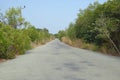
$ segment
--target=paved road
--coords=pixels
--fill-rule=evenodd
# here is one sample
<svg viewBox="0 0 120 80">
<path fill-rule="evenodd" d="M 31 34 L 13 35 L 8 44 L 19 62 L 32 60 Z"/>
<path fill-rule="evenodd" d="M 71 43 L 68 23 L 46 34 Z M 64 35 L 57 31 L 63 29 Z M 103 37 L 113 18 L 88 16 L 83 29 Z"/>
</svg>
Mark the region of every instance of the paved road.
<svg viewBox="0 0 120 80">
<path fill-rule="evenodd" d="M 57 39 L 43 46 L 39 47 L 36 48 L 25 53 L 27 54 L 20 56 L 17 58 L 6 62 L 0 63 L 0 80 L 120 80 L 120 58 L 112 57 L 108 56 L 104 56 L 100 54 L 90 51 L 74 48 L 64 44 L 65 43 L 62 43 L 58 40 Z"/>
</svg>

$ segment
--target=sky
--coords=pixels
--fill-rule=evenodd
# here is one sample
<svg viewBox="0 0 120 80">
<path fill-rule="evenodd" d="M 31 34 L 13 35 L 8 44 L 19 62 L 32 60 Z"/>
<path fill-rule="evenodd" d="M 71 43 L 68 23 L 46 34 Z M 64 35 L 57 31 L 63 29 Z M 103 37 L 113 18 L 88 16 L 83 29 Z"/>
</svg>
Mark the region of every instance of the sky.
<svg viewBox="0 0 120 80">
<path fill-rule="evenodd" d="M 46 28 L 50 31 L 49 32 L 54 34 L 58 32 L 60 30 L 64 30 L 68 27 L 71 22 L 75 22 L 76 17 L 77 19 L 77 14 L 78 14 L 80 9 L 84 9 L 88 7 L 89 4 L 95 2 L 96 0 L 0 0 L 0 12 L 4 12 L 10 8 L 11 7 L 24 7 L 25 4 L 26 8 L 22 9 L 22 11 L 23 17 L 33 25 L 38 28 Z M 97 0 L 99 3 L 103 3 L 107 1 L 108 0 Z"/>
</svg>

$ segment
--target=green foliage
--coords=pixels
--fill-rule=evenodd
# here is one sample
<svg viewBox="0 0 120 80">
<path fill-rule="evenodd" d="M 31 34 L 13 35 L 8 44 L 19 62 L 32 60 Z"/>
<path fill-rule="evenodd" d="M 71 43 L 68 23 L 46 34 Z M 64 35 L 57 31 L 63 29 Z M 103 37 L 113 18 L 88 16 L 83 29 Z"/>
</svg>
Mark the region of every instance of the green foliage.
<svg viewBox="0 0 120 80">
<path fill-rule="evenodd" d="M 7 11 L 6 12 L 5 18 L 7 19 L 7 23 L 14 28 L 16 28 L 22 24 L 23 24 L 24 20 L 24 18 L 22 16 L 21 12 L 21 8 L 15 8 L 13 7 L 11 8 Z"/>
<path fill-rule="evenodd" d="M 75 38 L 84 40 L 87 43 L 94 44 L 99 47 L 100 47 L 104 46 L 108 48 L 108 49 L 111 48 L 111 47 L 114 42 L 114 46 L 118 46 L 117 47 L 120 51 L 120 44 L 119 46 L 120 42 L 119 38 L 120 36 L 120 1 L 118 0 L 109 0 L 103 4 L 99 4 L 98 2 L 94 2 L 94 3 L 89 5 L 88 8 L 84 9 L 85 10 L 80 10 L 79 15 L 78 13 L 78 18 L 76 20 L 74 24 L 70 24 L 68 29 L 65 31 L 67 34 L 67 35 L 70 39 L 74 39 Z M 112 50 L 115 48 L 110 49 Z M 106 44 L 108 45 L 105 45 Z"/>
<path fill-rule="evenodd" d="M 78 15 L 78 17 L 74 26 L 75 26 L 76 37 L 78 38 L 82 38 L 83 39 L 87 42 L 89 43 L 93 43 L 98 44 L 103 42 L 100 41 L 102 40 L 97 38 L 96 40 L 95 36 L 99 33 L 95 30 L 94 31 L 95 25 L 94 26 L 95 21 L 95 17 L 94 10 L 98 7 L 96 6 L 101 5 L 97 3 L 99 2 L 96 2 L 92 5 L 91 3 L 88 8 L 82 11 L 82 14 L 81 11 Z"/>
<path fill-rule="evenodd" d="M 39 33 L 38 32 L 35 28 L 35 27 L 32 26 L 27 29 L 27 34 L 30 38 L 32 42 L 36 41 L 39 37 Z"/>
<path fill-rule="evenodd" d="M 38 29 L 31 25 L 29 22 L 25 21 L 23 17 L 22 18 L 21 8 L 10 8 L 6 13 L 4 16 L 1 12 L 0 15 L 0 58 L 9 59 L 15 58 L 16 56 L 17 55 L 24 54 L 26 50 L 27 50 L 31 48 L 31 43 L 35 43 L 44 42 L 48 40 L 49 40 L 51 35 L 50 35 L 48 30 L 46 29 Z M 17 27 L 20 26 L 22 25 L 22 27 L 20 28 Z"/>
<path fill-rule="evenodd" d="M 47 29 L 37 29 L 33 26 L 30 25 L 27 29 L 24 29 L 24 31 L 28 36 L 31 40 L 33 42 L 37 42 L 44 41 L 50 38 L 50 35 Z"/>
<path fill-rule="evenodd" d="M 64 37 L 66 34 L 66 32 L 62 30 L 57 33 L 59 34 L 56 34 L 56 38 L 60 39 L 61 41 L 62 37 Z"/>
<path fill-rule="evenodd" d="M 69 27 L 66 31 L 66 36 L 67 36 L 72 40 L 76 38 L 75 34 L 74 25 L 72 22 L 69 26 Z"/>
<path fill-rule="evenodd" d="M 0 58 L 4 58 L 8 59 L 13 58 L 17 55 L 15 54 L 24 54 L 25 50 L 29 49 L 30 47 L 30 41 L 29 37 L 26 36 L 23 32 L 24 31 L 18 30 L 17 30 L 9 26 L 5 25 L 3 25 L 0 29 Z"/>
</svg>

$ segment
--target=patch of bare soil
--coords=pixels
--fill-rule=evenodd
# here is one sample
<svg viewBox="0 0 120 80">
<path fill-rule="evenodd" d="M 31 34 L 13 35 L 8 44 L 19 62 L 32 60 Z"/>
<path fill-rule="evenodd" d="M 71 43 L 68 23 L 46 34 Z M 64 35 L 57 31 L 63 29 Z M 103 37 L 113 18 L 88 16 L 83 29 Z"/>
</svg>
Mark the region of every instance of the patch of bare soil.
<svg viewBox="0 0 120 80">
<path fill-rule="evenodd" d="M 0 63 L 5 62 L 7 60 L 3 59 L 0 59 Z"/>
</svg>

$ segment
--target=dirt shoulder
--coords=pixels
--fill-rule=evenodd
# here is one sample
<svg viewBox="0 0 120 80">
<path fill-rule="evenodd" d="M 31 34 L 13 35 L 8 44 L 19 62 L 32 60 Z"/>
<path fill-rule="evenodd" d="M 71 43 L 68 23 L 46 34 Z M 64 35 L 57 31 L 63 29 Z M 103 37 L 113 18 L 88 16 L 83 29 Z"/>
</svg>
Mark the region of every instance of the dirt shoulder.
<svg viewBox="0 0 120 80">
<path fill-rule="evenodd" d="M 6 59 L 0 59 L 0 63 L 7 61 Z"/>
</svg>

